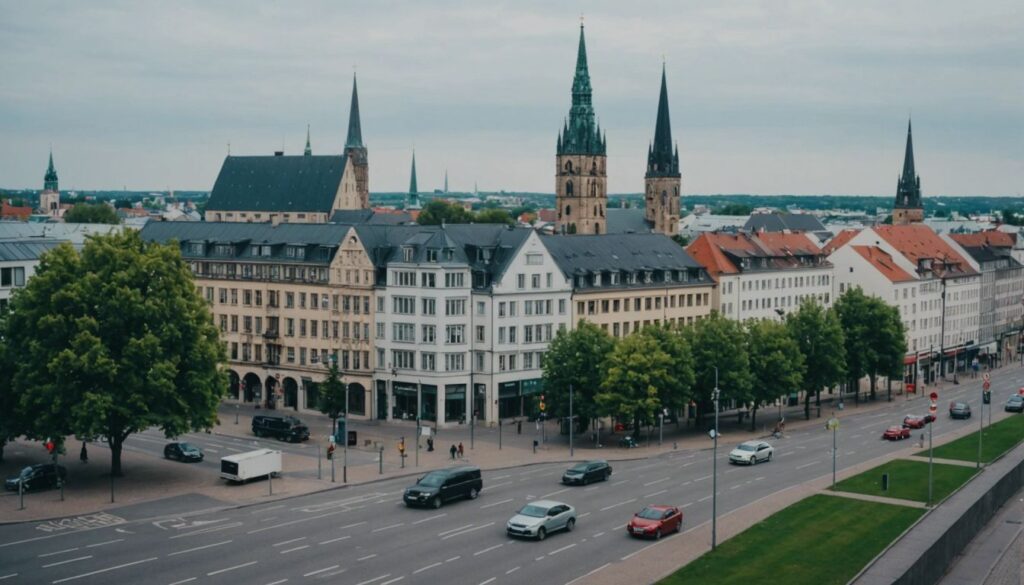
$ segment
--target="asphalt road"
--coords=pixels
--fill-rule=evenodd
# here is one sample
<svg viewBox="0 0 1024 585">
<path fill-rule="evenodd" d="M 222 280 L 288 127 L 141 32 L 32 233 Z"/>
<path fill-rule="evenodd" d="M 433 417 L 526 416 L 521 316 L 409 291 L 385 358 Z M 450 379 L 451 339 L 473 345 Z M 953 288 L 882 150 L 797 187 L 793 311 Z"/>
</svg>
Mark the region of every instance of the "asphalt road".
<svg viewBox="0 0 1024 585">
<path fill-rule="evenodd" d="M 568 583 L 610 563 L 626 560 L 652 542 L 635 540 L 625 534 L 624 523 L 646 503 L 669 503 L 684 507 L 686 531 L 711 519 L 712 479 L 711 450 L 678 451 L 651 459 L 613 463 L 614 473 L 609 482 L 569 488 L 557 482 L 566 464 L 543 464 L 484 472 L 484 490 L 477 500 L 451 503 L 438 510 L 405 508 L 400 496 L 410 479 L 397 479 L 181 519 L 119 521 L 106 519 L 112 525 L 47 534 L 28 525 L 0 526 L 0 581 L 7 583 L 144 583 L 165 584 L 240 582 L 258 585 L 328 581 L 357 585 L 388 585 L 394 583 Z M 730 466 L 726 459 L 732 444 L 720 444 L 718 452 L 718 510 L 721 515 L 781 489 L 831 473 L 831 434 L 818 425 L 773 442 L 776 448 L 774 461 L 751 467 Z M 907 407 L 896 400 L 889 409 L 845 418 L 839 436 L 838 465 L 841 469 L 903 446 L 879 440 L 883 429 L 901 421 Z M 542 498 L 560 500 L 575 506 L 579 515 L 575 532 L 552 535 L 543 542 L 514 540 L 504 536 L 504 523 L 524 502 Z M 940 399 L 936 436 L 964 427 L 977 428 L 980 403 L 980 379 L 945 389 Z M 1024 370 L 1003 370 L 995 384 L 992 403 L 998 420 L 1004 402 L 1024 381 Z M 950 421 L 945 409 L 951 399 L 966 399 L 975 415 L 967 421 Z M 232 444 L 221 436 L 217 444 Z"/>
</svg>

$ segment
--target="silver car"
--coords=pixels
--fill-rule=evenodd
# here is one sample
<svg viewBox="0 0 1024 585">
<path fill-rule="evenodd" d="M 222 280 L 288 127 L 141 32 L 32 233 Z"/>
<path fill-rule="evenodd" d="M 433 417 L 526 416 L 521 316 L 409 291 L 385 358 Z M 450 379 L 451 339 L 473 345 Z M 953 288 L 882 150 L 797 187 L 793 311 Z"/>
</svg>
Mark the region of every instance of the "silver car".
<svg viewBox="0 0 1024 585">
<path fill-rule="evenodd" d="M 576 511 L 572 506 L 559 502 L 547 500 L 537 500 L 526 505 L 506 523 L 506 535 L 534 538 L 538 540 L 544 540 L 548 534 L 560 530 L 573 531 L 576 520 Z"/>
<path fill-rule="evenodd" d="M 774 450 L 772 446 L 765 442 L 755 440 L 742 443 L 729 453 L 729 459 L 731 463 L 744 463 L 752 466 L 760 461 L 771 461 Z"/>
</svg>

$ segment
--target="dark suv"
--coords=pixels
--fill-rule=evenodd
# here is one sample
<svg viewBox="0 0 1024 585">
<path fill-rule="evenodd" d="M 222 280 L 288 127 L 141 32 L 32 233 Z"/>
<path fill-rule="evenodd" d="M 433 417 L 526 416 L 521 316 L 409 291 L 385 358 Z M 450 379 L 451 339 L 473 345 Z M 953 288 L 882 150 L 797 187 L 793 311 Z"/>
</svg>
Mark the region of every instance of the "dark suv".
<svg viewBox="0 0 1024 585">
<path fill-rule="evenodd" d="M 605 460 L 592 460 L 582 462 L 577 464 L 565 471 L 562 477 L 562 482 L 568 485 L 575 484 L 586 485 L 593 481 L 605 481 L 612 475 L 612 468 Z"/>
<path fill-rule="evenodd" d="M 12 491 L 18 491 L 20 482 L 23 491 L 28 491 L 58 487 L 59 482 L 66 482 L 66 469 L 62 466 L 49 463 L 28 466 L 22 469 L 20 473 L 7 479 L 5 483 L 5 489 Z"/>
<path fill-rule="evenodd" d="M 258 437 L 270 437 L 293 442 L 298 442 L 308 440 L 310 435 L 308 427 L 295 417 L 285 416 L 275 416 L 257 415 L 252 418 L 252 432 Z"/>
<path fill-rule="evenodd" d="M 480 469 L 475 467 L 454 467 L 446 469 L 432 471 L 421 477 L 415 485 L 406 489 L 403 498 L 407 506 L 428 506 L 439 509 L 444 502 L 459 498 L 476 499 L 482 489 L 482 481 Z"/>
</svg>

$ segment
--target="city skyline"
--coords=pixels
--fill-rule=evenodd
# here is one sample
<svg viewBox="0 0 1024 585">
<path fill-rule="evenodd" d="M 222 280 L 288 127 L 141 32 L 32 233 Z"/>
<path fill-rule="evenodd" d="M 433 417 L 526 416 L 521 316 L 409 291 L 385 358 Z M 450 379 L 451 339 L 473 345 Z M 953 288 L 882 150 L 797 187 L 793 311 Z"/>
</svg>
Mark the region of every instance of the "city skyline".
<svg viewBox="0 0 1024 585">
<path fill-rule="evenodd" d="M 311 3 L 297 8 L 262 5 L 251 11 L 196 4 L 138 8 L 126 3 L 68 7 L 60 12 L 1 2 L 0 50 L 14 57 L 1 62 L 0 128 L 8 138 L 0 148 L 0 185 L 13 188 L 41 186 L 50 143 L 65 189 L 210 189 L 230 142 L 232 155 L 302 153 L 309 123 L 314 154 L 339 153 L 345 141 L 353 65 L 357 65 L 364 141 L 370 151 L 370 190 L 400 192 L 408 185 L 410 153 L 415 146 L 422 190 L 440 189 L 447 169 L 453 191 L 498 189 L 554 193 L 553 154 L 569 104 L 580 6 L 451 4 L 444 10 L 408 4 L 384 9 Z M 917 165 L 924 195 L 1018 195 L 1024 172 L 1024 117 L 1015 102 L 1023 81 L 1012 3 L 989 2 L 967 17 L 951 3 L 835 7 L 796 3 L 722 7 L 666 4 L 636 9 L 605 3 L 584 6 L 594 105 L 607 136 L 609 193 L 642 192 L 646 150 L 653 137 L 663 54 L 684 193 L 895 194 L 907 117 L 913 114 Z"/>
</svg>

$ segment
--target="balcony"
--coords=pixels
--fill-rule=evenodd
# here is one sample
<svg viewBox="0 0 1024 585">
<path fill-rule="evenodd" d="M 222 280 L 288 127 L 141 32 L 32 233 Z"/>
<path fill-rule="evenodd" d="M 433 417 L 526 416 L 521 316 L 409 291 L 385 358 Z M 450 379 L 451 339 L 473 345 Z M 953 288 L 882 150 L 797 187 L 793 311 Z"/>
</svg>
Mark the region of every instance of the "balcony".
<svg viewBox="0 0 1024 585">
<path fill-rule="evenodd" d="M 264 331 L 263 336 L 266 339 L 277 339 L 279 336 L 279 332 L 276 330 L 268 330 Z"/>
</svg>

